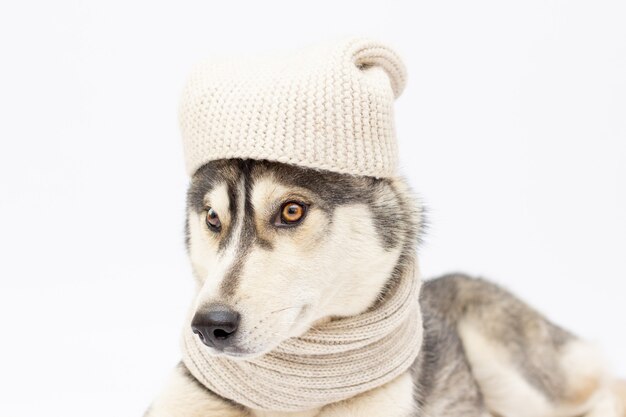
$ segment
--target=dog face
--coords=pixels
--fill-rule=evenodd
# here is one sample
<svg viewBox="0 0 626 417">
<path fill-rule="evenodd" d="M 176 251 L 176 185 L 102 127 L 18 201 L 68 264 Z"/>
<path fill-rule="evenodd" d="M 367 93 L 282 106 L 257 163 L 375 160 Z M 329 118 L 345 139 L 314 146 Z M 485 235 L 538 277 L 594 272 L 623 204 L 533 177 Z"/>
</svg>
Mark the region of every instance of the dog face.
<svg viewBox="0 0 626 417">
<path fill-rule="evenodd" d="M 192 179 L 188 194 L 187 245 L 192 267 L 198 286 L 192 327 L 213 353 L 235 357 L 249 357 L 264 354 L 286 339 L 302 334 L 317 323 L 331 318 L 358 314 L 368 309 L 383 292 L 388 279 L 401 267 L 403 257 L 415 248 L 421 218 L 403 181 L 396 179 L 375 179 L 300 168 L 273 162 L 232 159 L 211 162 L 199 169 Z"/>
</svg>

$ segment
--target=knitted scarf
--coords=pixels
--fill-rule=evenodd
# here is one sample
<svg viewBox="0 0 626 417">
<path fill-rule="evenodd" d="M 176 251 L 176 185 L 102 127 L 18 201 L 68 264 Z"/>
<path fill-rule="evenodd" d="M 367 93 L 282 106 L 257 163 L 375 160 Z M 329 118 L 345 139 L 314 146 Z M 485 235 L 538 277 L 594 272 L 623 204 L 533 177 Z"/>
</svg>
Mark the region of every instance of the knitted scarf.
<svg viewBox="0 0 626 417">
<path fill-rule="evenodd" d="M 281 411 L 300 411 L 312 409 L 349 398 L 385 384 L 405 372 L 415 360 L 420 350 L 422 338 L 422 323 L 418 300 L 420 281 L 412 264 L 390 283 L 391 287 L 383 298 L 367 311 L 359 315 L 336 319 L 310 330 L 301 336 L 285 340 L 269 353 L 256 358 L 246 360 L 212 356 L 206 348 L 188 326 L 183 335 L 183 361 L 194 377 L 210 390 L 221 396 L 253 409 Z"/>
</svg>

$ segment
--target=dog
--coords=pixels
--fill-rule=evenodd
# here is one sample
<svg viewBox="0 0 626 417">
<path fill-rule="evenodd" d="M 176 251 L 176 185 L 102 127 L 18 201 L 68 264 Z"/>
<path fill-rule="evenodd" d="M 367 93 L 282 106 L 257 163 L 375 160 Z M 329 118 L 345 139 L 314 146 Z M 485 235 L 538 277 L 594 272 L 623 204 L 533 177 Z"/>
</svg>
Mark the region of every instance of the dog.
<svg viewBox="0 0 626 417">
<path fill-rule="evenodd" d="M 384 295 L 393 272 L 406 268 L 405 257 L 415 255 L 426 223 L 422 206 L 403 177 L 381 178 L 348 175 L 260 160 L 224 159 L 207 163 L 192 176 L 187 198 L 186 244 L 197 288 L 194 303 L 195 318 L 217 313 L 220 326 L 205 333 L 200 325 L 193 328 L 212 354 L 240 360 L 262 356 L 289 338 L 299 336 L 322 323 L 363 313 Z M 410 369 L 386 384 L 346 400 L 302 412 L 277 412 L 251 409 L 219 396 L 202 385 L 182 362 L 174 369 L 167 386 L 148 409 L 145 417 L 306 417 L 409 416 L 456 417 L 626 417 L 626 387 L 605 370 L 601 355 L 589 344 L 553 323 L 502 288 L 484 280 L 457 273 L 423 282 L 419 298 L 422 315 L 423 333 L 420 353 Z"/>
</svg>

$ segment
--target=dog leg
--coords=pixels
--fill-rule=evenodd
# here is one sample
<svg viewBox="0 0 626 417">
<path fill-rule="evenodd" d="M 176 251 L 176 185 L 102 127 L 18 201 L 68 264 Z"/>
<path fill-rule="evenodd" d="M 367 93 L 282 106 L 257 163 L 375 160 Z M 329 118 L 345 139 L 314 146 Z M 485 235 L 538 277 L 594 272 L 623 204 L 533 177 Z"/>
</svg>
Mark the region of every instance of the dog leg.
<svg viewBox="0 0 626 417">
<path fill-rule="evenodd" d="M 166 387 L 145 413 L 144 417 L 248 417 L 249 415 L 243 408 L 227 401 L 209 391 L 196 380 L 181 363 L 174 370 Z"/>
<path fill-rule="evenodd" d="M 424 309 L 456 327 L 473 374 L 480 387 L 485 403 L 491 412 L 502 417 L 567 417 L 582 416 L 623 417 L 623 401 L 619 399 L 619 388 L 606 370 L 602 357 L 594 347 L 548 321 L 539 313 L 500 287 L 482 280 L 460 275 L 451 275 L 424 283 L 421 299 Z"/>
<path fill-rule="evenodd" d="M 585 417 L 626 417 L 626 382 L 620 381 L 616 381 L 610 385 L 609 389 L 605 390 L 600 397 L 589 413 L 585 414 Z"/>
<path fill-rule="evenodd" d="M 605 410 L 588 416 L 620 417 L 615 391 L 611 385 L 612 381 L 604 365 L 602 357 L 594 347 L 548 321 L 539 313 L 506 291 L 483 280 L 457 275 L 435 280 L 425 285 L 422 300 L 439 315 L 455 325 L 461 338 L 464 350 L 474 376 L 479 385 L 487 407 L 495 414 L 505 417 L 567 417 L 582 416 L 593 412 L 596 408 Z"/>
<path fill-rule="evenodd" d="M 504 417 L 572 417 L 585 415 L 589 417 L 621 417 L 600 358 L 592 347 L 580 341 L 571 342 L 559 351 L 554 351 L 548 346 L 539 347 L 534 353 L 542 355 L 553 363 L 547 371 L 550 375 L 539 375 L 542 371 L 527 364 L 528 369 L 520 369 L 521 358 L 515 356 L 506 344 L 488 338 L 481 334 L 479 329 L 467 323 L 462 323 L 459 328 L 467 356 L 488 408 L 495 413 Z"/>
</svg>

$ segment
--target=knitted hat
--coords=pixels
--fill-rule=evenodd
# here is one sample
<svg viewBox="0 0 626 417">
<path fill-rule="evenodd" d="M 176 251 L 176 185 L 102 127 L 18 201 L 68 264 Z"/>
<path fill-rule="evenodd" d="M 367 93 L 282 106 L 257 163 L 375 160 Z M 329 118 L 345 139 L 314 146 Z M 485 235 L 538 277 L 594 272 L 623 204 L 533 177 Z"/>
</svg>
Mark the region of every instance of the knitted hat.
<svg viewBox="0 0 626 417">
<path fill-rule="evenodd" d="M 396 170 L 397 148 L 393 118 L 393 100 L 401 94 L 405 84 L 405 69 L 398 55 L 386 46 L 373 40 L 352 38 L 313 46 L 294 53 L 250 58 L 209 59 L 196 66 L 185 87 L 180 108 L 180 122 L 187 171 L 190 176 L 204 164 L 212 160 L 233 158 L 262 159 L 349 174 L 379 177 L 393 176 Z"/>
</svg>

